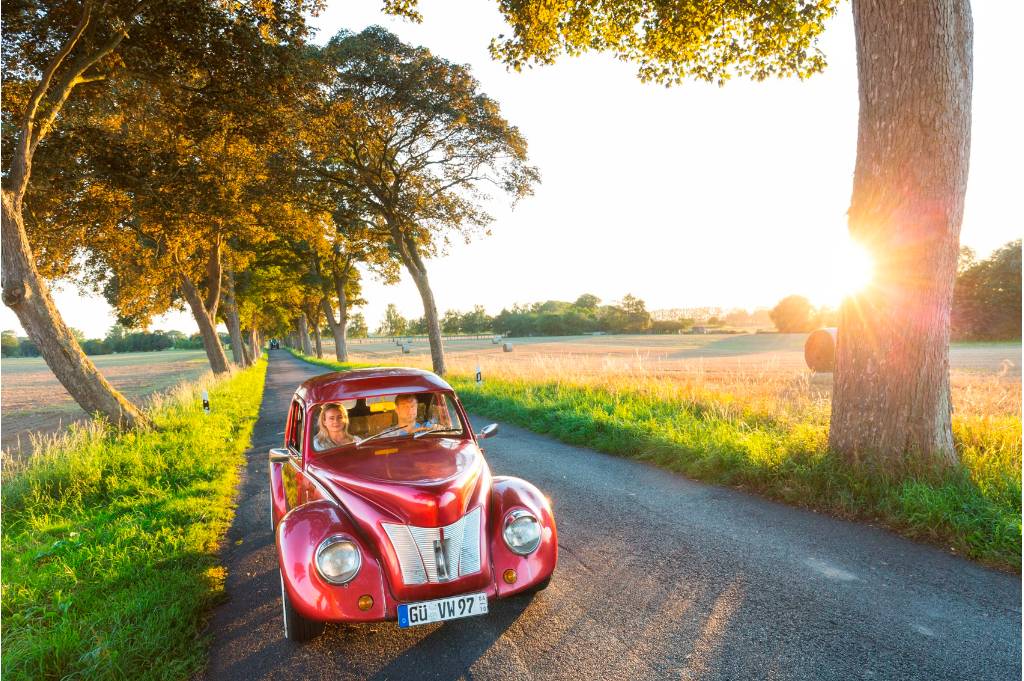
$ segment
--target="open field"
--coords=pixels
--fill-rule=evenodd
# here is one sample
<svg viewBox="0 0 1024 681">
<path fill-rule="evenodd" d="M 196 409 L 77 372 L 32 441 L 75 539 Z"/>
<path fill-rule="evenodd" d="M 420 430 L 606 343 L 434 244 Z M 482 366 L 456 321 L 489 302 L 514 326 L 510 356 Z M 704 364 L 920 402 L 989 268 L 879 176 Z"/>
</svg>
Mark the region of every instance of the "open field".
<svg viewBox="0 0 1024 681">
<path fill-rule="evenodd" d="M 85 419 L 86 415 L 56 379 L 41 358 L 4 358 L 0 364 L 0 409 L 2 413 L 2 438 L 0 444 L 6 452 L 28 452 L 31 447 L 29 433 L 46 434 L 53 433 L 73 422 Z M 155 393 L 164 391 L 183 381 L 194 380 L 210 369 L 203 350 L 166 350 L 158 352 L 126 353 L 96 356 L 92 358 L 102 374 L 131 400 L 139 401 Z"/>
<path fill-rule="evenodd" d="M 762 370 L 781 371 L 807 371 L 802 353 L 807 334 L 757 334 L 709 335 L 628 335 L 508 338 L 514 347 L 513 353 L 504 353 L 500 344 L 494 344 L 489 340 L 449 340 L 444 343 L 450 360 L 480 359 L 484 361 L 499 357 L 503 363 L 534 362 L 537 357 L 550 358 L 577 357 L 581 359 L 597 357 L 608 360 L 610 369 L 622 368 L 623 363 L 658 371 L 691 371 L 699 367 L 707 371 Z M 951 367 L 955 370 L 1004 375 L 1010 377 L 1021 375 L 1021 342 L 1001 343 L 954 343 L 951 347 Z M 378 362 L 387 358 L 429 356 L 429 346 L 424 338 L 412 341 L 409 355 L 404 355 L 396 343 L 363 341 L 350 345 L 353 362 Z M 324 343 L 325 354 L 333 354 L 333 341 Z"/>
<path fill-rule="evenodd" d="M 449 368 L 454 374 L 473 375 L 479 364 L 485 377 L 539 381 L 555 381 L 611 388 L 647 386 L 661 390 L 708 393 L 725 408 L 752 408 L 758 412 L 805 419 L 810 415 L 827 415 L 831 387 L 829 375 L 813 377 L 803 362 L 803 345 L 807 334 L 772 334 L 660 336 L 627 335 L 511 338 L 514 349 L 510 354 L 488 340 L 448 340 L 445 345 Z M 956 343 L 950 348 L 954 405 L 959 415 L 992 416 L 1019 416 L 1021 408 L 1021 343 Z M 416 339 L 406 355 L 393 342 L 353 343 L 350 353 L 353 363 L 393 363 L 430 368 L 429 347 L 424 339 Z M 324 357 L 333 359 L 333 343 L 324 346 Z"/>
</svg>

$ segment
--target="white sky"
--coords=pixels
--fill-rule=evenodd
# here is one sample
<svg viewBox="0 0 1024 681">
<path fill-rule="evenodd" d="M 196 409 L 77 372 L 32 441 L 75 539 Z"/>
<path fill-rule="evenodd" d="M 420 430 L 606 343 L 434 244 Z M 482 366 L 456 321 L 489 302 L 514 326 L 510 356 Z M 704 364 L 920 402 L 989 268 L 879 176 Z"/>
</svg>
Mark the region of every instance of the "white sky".
<svg viewBox="0 0 1024 681">
<path fill-rule="evenodd" d="M 335 1 L 316 22 L 323 42 L 341 28 L 357 31 L 375 22 L 451 61 L 469 64 L 483 91 L 500 103 L 504 116 L 523 131 L 529 141 L 530 161 L 541 169 L 543 183 L 512 211 L 503 200 L 491 204 L 493 235 L 454 245 L 448 254 L 427 263 L 439 311 L 483 305 L 494 315 L 504 306 L 552 299 L 571 300 L 588 291 L 611 303 L 629 292 L 645 300 L 649 309 L 699 306 L 770 307 L 787 294 L 800 293 L 818 304 L 836 304 L 841 296 L 847 251 L 845 218 L 854 164 L 858 104 L 852 20 L 848 2 L 826 30 L 821 45 L 830 63 L 826 72 L 807 81 L 732 82 L 724 87 L 692 83 L 670 89 L 637 81 L 634 67 L 601 54 L 561 60 L 555 65 L 514 74 L 490 59 L 486 46 L 504 28 L 494 0 L 463 2 L 420 0 L 424 23 L 418 25 L 381 15 L 379 0 Z M 982 255 L 1023 234 L 1017 199 L 1024 179 L 1019 167 L 1024 154 L 1022 97 L 1017 82 L 1016 30 L 1024 21 L 1024 3 L 975 2 L 975 74 L 970 178 L 961 241 Z M 386 286 L 365 277 L 366 318 L 374 329 L 388 303 L 395 303 L 406 317 L 422 316 L 422 305 L 412 280 L 406 275 L 398 286 Z M 67 322 L 92 337 L 102 337 L 114 320 L 104 300 L 80 297 L 68 286 L 56 301 Z M 182 312 L 157 321 L 153 328 L 197 329 L 190 316 Z M 21 329 L 12 311 L 2 307 L 0 328 Z"/>
</svg>

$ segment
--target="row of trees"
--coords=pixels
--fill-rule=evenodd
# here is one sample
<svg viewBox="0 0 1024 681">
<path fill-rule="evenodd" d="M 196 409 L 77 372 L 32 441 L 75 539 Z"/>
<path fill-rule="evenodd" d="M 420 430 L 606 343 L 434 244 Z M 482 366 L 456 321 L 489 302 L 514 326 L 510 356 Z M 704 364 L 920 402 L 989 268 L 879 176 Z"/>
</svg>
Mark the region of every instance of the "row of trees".
<svg viewBox="0 0 1024 681">
<path fill-rule="evenodd" d="M 114 325 L 105 338 L 85 339 L 84 334 L 73 328 L 71 330 L 85 354 L 90 356 L 117 353 L 159 351 L 169 349 L 196 350 L 205 348 L 200 334 L 187 335 L 177 330 L 163 331 L 128 330 L 119 325 Z M 2 357 L 37 357 L 41 355 L 39 348 L 27 337 L 18 337 L 14 330 L 4 330 L 0 336 Z M 230 341 L 228 334 L 220 333 L 219 338 L 222 345 L 228 346 Z"/>
<path fill-rule="evenodd" d="M 307 324 L 320 306 L 343 352 L 347 308 L 358 296 L 356 262 L 389 274 L 405 266 L 422 296 L 435 370 L 445 371 L 439 320 L 425 265 L 453 232 L 463 236 L 488 224 L 476 191 L 492 185 L 515 200 L 529 193 L 539 176 L 526 162 L 526 143 L 465 69 L 403 44 L 380 29 L 338 36 L 322 50 L 308 45 L 305 16 L 322 8 L 317 0 L 214 2 L 207 0 L 59 0 L 3 3 L 3 296 L 64 386 L 88 412 L 97 411 L 128 427 L 142 421 L 139 412 L 107 384 L 81 352 L 53 304 L 45 279 L 84 269 L 124 316 L 139 320 L 182 301 L 194 312 L 215 372 L 228 369 L 213 326 L 225 317 L 236 349 L 242 334 Z M 924 10 L 917 3 L 853 0 L 860 100 L 849 230 L 873 254 L 879 283 L 842 308 L 829 446 L 852 461 L 897 462 L 916 455 L 939 463 L 955 462 L 948 374 L 949 320 L 970 149 L 973 26 L 968 0 L 927 0 Z M 826 67 L 816 42 L 838 2 L 786 0 L 671 6 L 651 0 L 609 0 L 595 13 L 589 3 L 498 2 L 511 31 L 492 42 L 492 55 L 515 69 L 590 50 L 607 51 L 639 65 L 639 77 L 672 86 L 688 78 L 723 83 L 734 77 L 810 76 Z M 386 0 L 386 10 L 417 20 L 416 0 Z"/>
<path fill-rule="evenodd" d="M 362 304 L 360 276 L 368 270 L 393 283 L 404 266 L 420 291 L 436 373 L 445 374 L 441 327 L 425 264 L 455 237 L 463 241 L 484 230 L 491 218 L 481 207 L 491 186 L 514 201 L 530 193 L 540 175 L 527 162 L 526 140 L 481 90 L 467 68 L 405 44 L 383 29 L 339 33 L 322 48 L 309 44 L 305 16 L 321 8 L 317 0 L 223 3 L 205 0 L 84 2 L 65 0 L 54 3 L 4 3 L 3 200 L 3 297 L 53 371 L 86 411 L 101 413 L 126 428 L 142 422 L 142 414 L 107 383 L 84 354 L 52 302 L 46 281 L 64 277 L 103 294 L 126 326 L 142 327 L 169 309 L 186 307 L 194 316 L 212 369 L 218 373 L 252 362 L 260 336 L 296 334 L 307 350 L 325 327 L 334 336 L 337 358 L 345 361 L 353 307 Z M 232 363 L 215 330 L 220 321 L 228 326 Z"/>
</svg>

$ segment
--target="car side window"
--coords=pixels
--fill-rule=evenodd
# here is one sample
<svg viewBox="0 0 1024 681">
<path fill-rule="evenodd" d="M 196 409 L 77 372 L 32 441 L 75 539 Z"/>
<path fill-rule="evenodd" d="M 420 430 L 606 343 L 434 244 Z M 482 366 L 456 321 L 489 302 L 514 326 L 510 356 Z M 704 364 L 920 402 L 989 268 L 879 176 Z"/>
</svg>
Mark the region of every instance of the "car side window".
<svg viewBox="0 0 1024 681">
<path fill-rule="evenodd" d="M 287 444 L 293 455 L 299 456 L 301 452 L 301 445 L 303 433 L 303 410 L 300 402 L 293 402 L 291 406 L 291 412 L 289 418 Z"/>
</svg>

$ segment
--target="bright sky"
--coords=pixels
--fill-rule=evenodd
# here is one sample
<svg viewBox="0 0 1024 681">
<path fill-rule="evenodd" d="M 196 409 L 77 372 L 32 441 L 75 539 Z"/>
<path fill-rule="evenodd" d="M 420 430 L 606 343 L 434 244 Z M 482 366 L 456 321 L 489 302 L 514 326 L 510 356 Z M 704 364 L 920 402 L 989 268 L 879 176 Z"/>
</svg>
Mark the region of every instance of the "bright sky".
<svg viewBox="0 0 1024 681">
<path fill-rule="evenodd" d="M 653 309 L 699 306 L 770 307 L 787 294 L 804 294 L 817 304 L 838 304 L 850 262 L 845 220 L 854 164 L 858 102 L 852 20 L 849 3 L 844 3 L 821 41 L 830 68 L 808 81 L 732 82 L 724 87 L 692 83 L 670 89 L 637 81 L 634 68 L 601 54 L 561 60 L 555 65 L 514 74 L 490 59 L 486 46 L 504 28 L 494 0 L 459 2 L 420 0 L 424 23 L 419 25 L 381 15 L 379 0 L 336 0 L 316 22 L 323 42 L 341 28 L 357 31 L 375 22 L 451 61 L 469 64 L 483 91 L 499 102 L 504 116 L 527 135 L 531 161 L 540 168 L 544 182 L 512 211 L 502 200 L 491 205 L 493 234 L 466 245 L 458 240 L 447 255 L 427 263 L 439 311 L 484 305 L 492 315 L 509 305 L 550 299 L 571 300 L 588 291 L 611 303 L 632 292 Z M 1024 146 L 1022 99 L 1017 83 L 1016 29 L 1024 23 L 1024 3 L 975 2 L 975 78 L 970 179 L 961 241 L 983 255 L 1024 233 L 1018 202 Z M 422 316 L 422 305 L 412 280 L 406 275 L 396 287 L 365 278 L 366 318 L 374 329 L 390 302 L 409 318 Z M 69 287 L 56 301 L 67 322 L 96 338 L 114 322 L 103 300 L 81 298 Z M 153 327 L 196 331 L 191 317 L 183 312 L 158 321 Z M 12 312 L 3 307 L 0 327 L 20 329 Z"/>
</svg>

